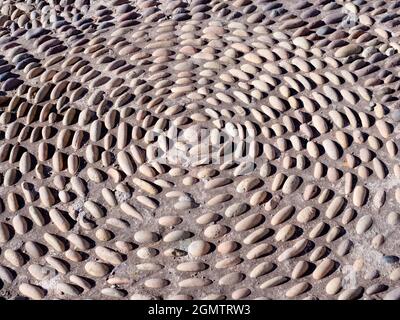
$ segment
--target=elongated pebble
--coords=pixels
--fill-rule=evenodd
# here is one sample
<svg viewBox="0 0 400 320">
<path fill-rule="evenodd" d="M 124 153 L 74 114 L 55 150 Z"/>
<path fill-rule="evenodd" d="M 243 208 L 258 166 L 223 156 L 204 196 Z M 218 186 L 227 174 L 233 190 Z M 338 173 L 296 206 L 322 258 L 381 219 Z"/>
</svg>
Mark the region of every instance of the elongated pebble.
<svg viewBox="0 0 400 320">
<path fill-rule="evenodd" d="M 42 288 L 38 286 L 33 285 L 26 283 L 22 283 L 19 287 L 19 292 L 20 290 L 21 294 L 31 299 L 36 300 L 40 300 L 44 298 L 45 296 L 45 290 Z"/>
<path fill-rule="evenodd" d="M 316 268 L 312 274 L 314 279 L 319 280 L 323 278 L 333 269 L 334 265 L 334 261 L 328 258 L 324 260 L 316 267 Z"/>
</svg>

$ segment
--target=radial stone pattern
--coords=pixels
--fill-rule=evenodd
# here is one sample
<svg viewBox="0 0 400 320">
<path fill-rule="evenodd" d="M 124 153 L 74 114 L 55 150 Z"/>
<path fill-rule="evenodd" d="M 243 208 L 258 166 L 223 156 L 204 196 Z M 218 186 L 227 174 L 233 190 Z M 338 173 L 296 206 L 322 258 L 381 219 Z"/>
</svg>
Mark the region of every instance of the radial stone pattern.
<svg viewBox="0 0 400 320">
<path fill-rule="evenodd" d="M 398 147 L 400 112 L 398 99 L 400 52 L 400 1 L 208 0 L 141 1 L 31 0 L 0 2 L 0 295 L 7 299 L 225 299 L 400 299 L 399 233 L 400 173 Z"/>
</svg>

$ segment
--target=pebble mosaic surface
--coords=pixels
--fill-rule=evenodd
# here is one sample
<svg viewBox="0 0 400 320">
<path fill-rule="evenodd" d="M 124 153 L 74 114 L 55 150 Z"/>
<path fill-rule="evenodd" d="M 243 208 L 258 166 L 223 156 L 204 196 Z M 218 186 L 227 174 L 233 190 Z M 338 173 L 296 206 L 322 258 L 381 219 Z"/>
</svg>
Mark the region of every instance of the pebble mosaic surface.
<svg viewBox="0 0 400 320">
<path fill-rule="evenodd" d="M 136 0 L 44 0 L 0 1 L 0 296 L 6 299 L 334 299 L 400 299 L 400 171 L 398 150 L 400 111 L 399 93 L 400 49 L 400 1 L 358 0 L 297 0 Z"/>
</svg>

